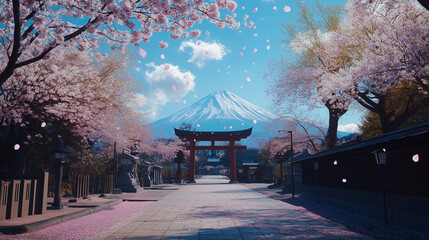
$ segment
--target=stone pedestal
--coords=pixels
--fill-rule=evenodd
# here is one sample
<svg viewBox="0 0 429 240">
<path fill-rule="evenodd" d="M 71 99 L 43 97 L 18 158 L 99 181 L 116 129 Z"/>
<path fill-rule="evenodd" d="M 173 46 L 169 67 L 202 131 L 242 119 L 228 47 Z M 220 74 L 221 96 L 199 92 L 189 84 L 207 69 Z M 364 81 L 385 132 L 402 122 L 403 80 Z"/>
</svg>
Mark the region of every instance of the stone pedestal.
<svg viewBox="0 0 429 240">
<path fill-rule="evenodd" d="M 138 157 L 134 156 L 127 152 L 123 152 L 119 157 L 120 164 L 118 181 L 116 183 L 116 188 L 120 188 L 122 192 L 138 192 L 144 189 L 140 187 L 140 186 L 137 181 L 138 181 L 137 171 L 137 163 L 139 159 Z"/>
</svg>

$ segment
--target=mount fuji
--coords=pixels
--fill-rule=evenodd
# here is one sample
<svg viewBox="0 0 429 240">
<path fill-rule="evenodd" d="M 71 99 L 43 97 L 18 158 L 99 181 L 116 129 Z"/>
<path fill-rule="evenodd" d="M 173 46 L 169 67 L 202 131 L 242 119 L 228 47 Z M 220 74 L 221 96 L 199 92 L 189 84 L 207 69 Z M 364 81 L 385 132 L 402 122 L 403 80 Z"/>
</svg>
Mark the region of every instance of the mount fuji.
<svg viewBox="0 0 429 240">
<path fill-rule="evenodd" d="M 190 106 L 167 117 L 149 124 L 155 139 L 175 137 L 174 132 L 174 128 L 178 128 L 184 123 L 191 125 L 192 130 L 201 131 L 233 131 L 253 128 L 253 135 L 248 139 L 247 143 L 249 147 L 257 147 L 258 143 L 254 140 L 261 138 L 261 135 L 267 135 L 264 127 L 280 117 L 241 98 L 232 92 L 226 91 L 218 91 L 210 94 Z"/>
</svg>

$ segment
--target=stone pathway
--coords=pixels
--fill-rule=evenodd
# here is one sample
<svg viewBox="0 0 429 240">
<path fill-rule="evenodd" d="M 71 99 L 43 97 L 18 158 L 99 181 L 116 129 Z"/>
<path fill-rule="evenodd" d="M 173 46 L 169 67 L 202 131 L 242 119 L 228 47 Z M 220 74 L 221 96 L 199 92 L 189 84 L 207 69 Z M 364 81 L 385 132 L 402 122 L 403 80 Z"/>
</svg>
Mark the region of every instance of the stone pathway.
<svg viewBox="0 0 429 240">
<path fill-rule="evenodd" d="M 322 239 L 372 239 L 366 236 L 349 231 L 343 226 L 325 219 L 319 216 L 295 207 L 289 204 L 267 197 L 240 184 L 228 184 L 229 180 L 221 176 L 204 176 L 195 184 L 191 184 L 171 193 L 142 211 L 133 219 L 126 223 L 122 223 L 122 228 L 105 231 L 95 239 L 225 239 Z"/>
</svg>

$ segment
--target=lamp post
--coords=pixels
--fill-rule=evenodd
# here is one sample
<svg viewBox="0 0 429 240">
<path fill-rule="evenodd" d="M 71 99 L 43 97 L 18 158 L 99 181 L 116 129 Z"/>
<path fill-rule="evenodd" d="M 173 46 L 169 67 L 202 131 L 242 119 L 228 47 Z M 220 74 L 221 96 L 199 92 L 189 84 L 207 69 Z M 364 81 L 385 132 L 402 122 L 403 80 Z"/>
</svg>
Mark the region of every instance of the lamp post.
<svg viewBox="0 0 429 240">
<path fill-rule="evenodd" d="M 71 152 L 64 145 L 62 138 L 59 138 L 56 145 L 53 149 L 49 150 L 54 154 L 55 166 L 56 164 L 55 171 L 55 196 L 54 201 L 52 207 L 55 209 L 60 209 L 64 208 L 64 207 L 61 202 L 61 187 L 63 171 L 64 155 Z"/>
<path fill-rule="evenodd" d="M 296 197 L 295 196 L 294 183 L 294 167 L 293 158 L 294 154 L 293 147 L 293 135 L 292 131 L 280 130 L 277 132 L 285 132 L 289 133 L 291 138 L 290 137 L 291 143 L 290 141 L 291 147 L 291 158 L 290 162 L 291 168 L 291 188 L 292 198 Z"/>
<path fill-rule="evenodd" d="M 316 180 L 315 178 L 316 182 L 316 202 L 318 205 L 319 201 L 319 197 L 318 184 L 318 172 L 319 164 L 318 162 L 314 162 L 315 176 Z"/>
<path fill-rule="evenodd" d="M 383 168 L 385 164 L 386 166 L 387 154 L 387 153 L 385 149 L 378 149 L 374 151 L 371 153 L 375 155 L 376 162 L 379 167 L 380 182 L 382 191 L 383 198 L 384 216 L 384 220 L 386 225 L 388 225 L 387 207 L 386 204 L 386 197 L 383 178 Z"/>
</svg>

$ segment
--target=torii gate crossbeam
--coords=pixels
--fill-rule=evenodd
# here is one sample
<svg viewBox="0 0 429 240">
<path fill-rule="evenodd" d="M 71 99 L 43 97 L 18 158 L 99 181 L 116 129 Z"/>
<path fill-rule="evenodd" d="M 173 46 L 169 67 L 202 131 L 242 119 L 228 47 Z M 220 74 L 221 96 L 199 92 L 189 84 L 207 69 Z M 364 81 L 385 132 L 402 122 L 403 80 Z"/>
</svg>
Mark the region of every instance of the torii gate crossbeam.
<svg viewBox="0 0 429 240">
<path fill-rule="evenodd" d="M 235 142 L 246 138 L 252 134 L 252 128 L 246 129 L 247 130 L 235 131 L 215 132 L 191 131 L 183 130 L 175 128 L 175 134 L 182 140 L 188 142 L 186 150 L 190 150 L 190 156 L 189 173 L 188 182 L 195 182 L 195 166 L 196 150 L 229 150 L 230 154 L 230 182 L 232 183 L 237 182 L 236 171 L 236 150 L 245 150 L 248 148 L 245 146 L 239 146 L 235 145 Z M 210 141 L 212 145 L 208 146 L 197 146 L 196 143 L 198 141 Z M 229 146 L 216 146 L 215 143 L 217 141 L 229 142 Z"/>
</svg>

